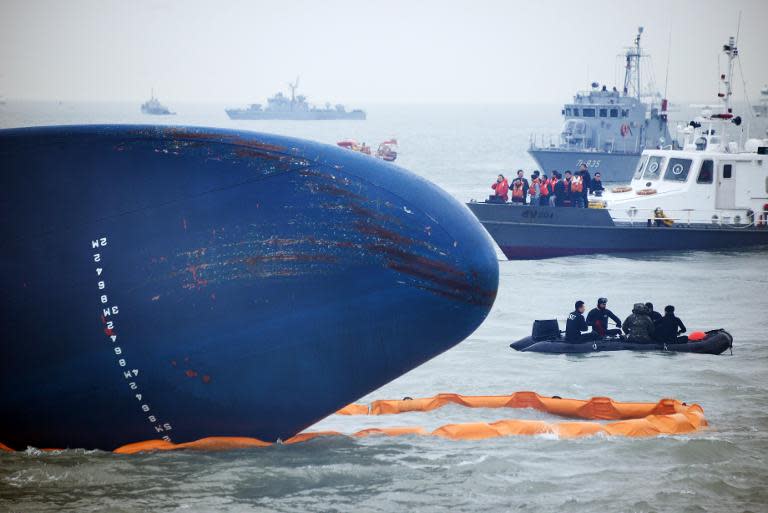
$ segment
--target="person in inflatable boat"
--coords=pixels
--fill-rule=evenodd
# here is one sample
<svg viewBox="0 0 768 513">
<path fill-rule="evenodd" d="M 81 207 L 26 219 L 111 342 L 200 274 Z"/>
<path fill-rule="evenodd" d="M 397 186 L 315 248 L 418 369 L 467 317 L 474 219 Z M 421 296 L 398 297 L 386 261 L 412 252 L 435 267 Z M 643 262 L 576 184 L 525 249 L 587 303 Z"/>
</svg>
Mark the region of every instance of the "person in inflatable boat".
<svg viewBox="0 0 768 513">
<path fill-rule="evenodd" d="M 688 342 L 688 336 L 679 336 L 687 331 L 686 327 L 680 319 L 675 316 L 675 307 L 672 305 L 667 305 L 664 310 L 666 314 L 658 320 L 654 322 L 655 328 L 655 337 L 657 341 L 665 343 L 684 343 Z"/>
<path fill-rule="evenodd" d="M 649 309 L 642 303 L 637 303 L 633 306 L 632 314 L 627 317 L 622 326 L 629 342 L 642 343 L 650 343 L 654 342 L 655 326 L 649 315 Z"/>
<path fill-rule="evenodd" d="M 584 301 L 576 301 L 575 306 L 575 310 L 567 317 L 566 328 L 565 341 L 571 343 L 579 343 L 593 341 L 601 337 L 595 331 L 588 332 L 588 326 L 583 314 L 585 310 Z"/>
<path fill-rule="evenodd" d="M 614 336 L 620 335 L 622 324 L 620 318 L 614 314 L 611 310 L 607 309 L 607 298 L 600 297 L 597 302 L 597 306 L 590 311 L 586 319 L 587 324 L 592 328 L 592 331 L 598 333 L 601 337 Z M 613 320 L 616 325 L 617 329 L 608 329 L 608 319 Z"/>
</svg>

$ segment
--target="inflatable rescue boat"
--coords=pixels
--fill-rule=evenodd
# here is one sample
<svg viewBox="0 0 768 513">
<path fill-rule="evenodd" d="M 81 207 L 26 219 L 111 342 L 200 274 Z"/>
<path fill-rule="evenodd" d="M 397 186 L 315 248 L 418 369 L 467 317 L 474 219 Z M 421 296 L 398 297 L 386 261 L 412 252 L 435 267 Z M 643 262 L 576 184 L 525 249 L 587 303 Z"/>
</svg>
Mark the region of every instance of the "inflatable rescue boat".
<svg viewBox="0 0 768 513">
<path fill-rule="evenodd" d="M 621 350 L 640 351 L 683 352 L 718 355 L 732 348 L 733 339 L 729 332 L 722 329 L 717 329 L 704 332 L 695 332 L 691 334 L 690 338 L 682 337 L 675 343 L 654 342 L 650 343 L 640 343 L 628 341 L 625 337 L 610 337 L 582 343 L 572 343 L 565 341 L 556 320 L 534 321 L 532 334 L 513 343 L 509 346 L 517 351 L 556 354 L 575 354 Z"/>
</svg>

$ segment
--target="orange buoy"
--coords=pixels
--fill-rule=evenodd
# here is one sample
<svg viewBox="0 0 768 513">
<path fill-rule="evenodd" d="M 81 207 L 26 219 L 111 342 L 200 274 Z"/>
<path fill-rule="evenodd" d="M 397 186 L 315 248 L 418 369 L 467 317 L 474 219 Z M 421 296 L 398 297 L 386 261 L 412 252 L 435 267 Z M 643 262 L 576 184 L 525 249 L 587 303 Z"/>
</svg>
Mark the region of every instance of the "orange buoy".
<svg viewBox="0 0 768 513">
<path fill-rule="evenodd" d="M 652 188 L 646 188 L 636 191 L 637 196 L 638 195 L 652 195 L 657 193 L 657 190 Z"/>
</svg>

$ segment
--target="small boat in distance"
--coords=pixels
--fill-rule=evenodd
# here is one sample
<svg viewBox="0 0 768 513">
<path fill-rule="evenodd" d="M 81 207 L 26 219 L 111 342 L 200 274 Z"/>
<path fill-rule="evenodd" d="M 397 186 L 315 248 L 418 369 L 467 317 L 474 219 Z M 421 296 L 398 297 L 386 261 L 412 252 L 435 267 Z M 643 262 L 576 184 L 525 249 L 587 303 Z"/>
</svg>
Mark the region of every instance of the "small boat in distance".
<svg viewBox="0 0 768 513">
<path fill-rule="evenodd" d="M 304 95 L 296 95 L 294 91 L 298 88 L 299 80 L 298 76 L 295 83 L 288 83 L 291 91 L 290 98 L 280 92 L 267 100 L 267 108 L 262 108 L 261 104 L 252 104 L 245 108 L 230 108 L 225 110 L 230 119 L 237 120 L 366 120 L 366 113 L 358 109 L 347 111 L 344 105 L 338 104 L 332 107 L 328 102 L 323 109 L 311 106 Z"/>
<path fill-rule="evenodd" d="M 385 161 L 392 162 L 397 159 L 398 151 L 397 140 L 393 138 L 379 144 L 375 154 L 372 154 L 371 147 L 367 146 L 365 142 L 361 144 L 353 139 L 347 139 L 337 142 L 337 146 L 377 158 Z"/>
<path fill-rule="evenodd" d="M 151 94 L 151 98 L 145 102 L 141 105 L 141 109 L 142 113 L 150 115 L 175 115 L 175 112 L 171 112 L 166 106 L 162 105 L 156 97 L 154 97 L 154 93 L 152 89 Z"/>
</svg>

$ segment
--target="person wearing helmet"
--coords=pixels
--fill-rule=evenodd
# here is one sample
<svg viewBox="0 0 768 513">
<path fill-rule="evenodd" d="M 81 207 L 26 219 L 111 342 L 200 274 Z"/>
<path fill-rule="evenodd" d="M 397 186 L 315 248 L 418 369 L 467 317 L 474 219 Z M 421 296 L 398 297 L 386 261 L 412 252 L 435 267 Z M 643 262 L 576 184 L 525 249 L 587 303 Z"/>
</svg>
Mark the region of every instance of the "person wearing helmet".
<svg viewBox="0 0 768 513">
<path fill-rule="evenodd" d="M 629 341 L 637 343 L 652 343 L 655 331 L 654 324 L 650 317 L 648 308 L 642 303 L 636 303 L 633 308 L 632 312 L 623 323 L 623 329 L 626 334 Z"/>
<path fill-rule="evenodd" d="M 597 302 L 597 306 L 591 310 L 587 316 L 586 321 L 587 325 L 591 327 L 593 331 L 603 337 L 620 335 L 622 324 L 620 318 L 607 308 L 607 298 L 599 298 Z M 617 329 L 608 329 L 608 319 L 614 320 Z"/>
</svg>

